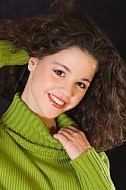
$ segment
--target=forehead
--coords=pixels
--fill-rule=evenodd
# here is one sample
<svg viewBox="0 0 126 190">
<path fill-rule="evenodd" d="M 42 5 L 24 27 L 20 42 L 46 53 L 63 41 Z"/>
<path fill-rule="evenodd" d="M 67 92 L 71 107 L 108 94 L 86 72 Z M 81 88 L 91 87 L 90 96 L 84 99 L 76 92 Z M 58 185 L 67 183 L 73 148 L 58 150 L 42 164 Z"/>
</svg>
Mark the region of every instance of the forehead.
<svg viewBox="0 0 126 190">
<path fill-rule="evenodd" d="M 61 62 L 65 64 L 66 62 L 66 64 L 71 62 L 74 66 L 74 62 L 77 67 L 78 63 L 82 63 L 82 65 L 87 62 L 88 63 L 90 64 L 95 63 L 93 64 L 97 66 L 97 64 L 98 64 L 96 59 L 90 54 L 86 50 L 82 51 L 80 48 L 76 47 L 72 46 L 74 47 L 71 47 L 67 49 L 62 50 L 57 53 L 47 56 L 48 57 L 52 59 L 59 60 L 63 61 Z"/>
<path fill-rule="evenodd" d="M 72 67 L 78 68 L 80 67 L 82 68 L 87 66 L 91 66 L 95 68 L 96 68 L 98 64 L 95 58 L 90 54 L 86 51 L 82 51 L 80 48 L 76 47 L 71 47 L 71 48 L 63 50 L 53 55 L 52 54 L 52 58 L 54 58 L 58 62 L 67 66 L 67 65 Z"/>
<path fill-rule="evenodd" d="M 62 69 L 61 68 L 70 73 L 76 77 L 85 77 L 91 78 L 94 74 L 97 68 L 97 62 L 92 55 L 90 55 L 87 51 L 83 51 L 79 48 L 75 47 L 71 47 L 71 48 L 63 50 L 55 54 L 47 56 L 44 59 L 47 65 L 54 66 L 58 69 Z"/>
</svg>

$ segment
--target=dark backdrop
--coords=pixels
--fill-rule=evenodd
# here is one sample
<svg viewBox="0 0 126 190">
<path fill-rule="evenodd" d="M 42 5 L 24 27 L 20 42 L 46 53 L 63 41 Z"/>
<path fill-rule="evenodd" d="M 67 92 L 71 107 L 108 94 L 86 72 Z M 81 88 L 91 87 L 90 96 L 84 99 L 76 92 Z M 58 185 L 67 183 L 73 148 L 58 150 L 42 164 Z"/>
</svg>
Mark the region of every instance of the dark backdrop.
<svg viewBox="0 0 126 190">
<path fill-rule="evenodd" d="M 76 0 L 76 4 L 83 8 L 92 18 L 101 28 L 105 30 L 106 34 L 110 37 L 113 43 L 116 47 L 122 57 L 122 58 L 126 60 L 126 5 L 126 1 L 124 0 Z M 4 18 L 15 19 L 21 17 L 27 16 L 29 17 L 41 14 L 48 11 L 50 3 L 54 0 L 1 0 L 0 5 L 0 18 Z M 124 143 L 123 145 L 115 149 L 108 152 L 107 153 L 108 156 L 110 160 L 111 168 L 111 175 L 114 182 L 117 190 L 126 190 L 126 144 Z M 10 102 L 4 99 L 0 96 L 0 117 L 5 110 L 6 110 L 10 103 Z M 0 69 L 0 90 L 1 92 L 2 84 L 2 73 Z"/>
</svg>

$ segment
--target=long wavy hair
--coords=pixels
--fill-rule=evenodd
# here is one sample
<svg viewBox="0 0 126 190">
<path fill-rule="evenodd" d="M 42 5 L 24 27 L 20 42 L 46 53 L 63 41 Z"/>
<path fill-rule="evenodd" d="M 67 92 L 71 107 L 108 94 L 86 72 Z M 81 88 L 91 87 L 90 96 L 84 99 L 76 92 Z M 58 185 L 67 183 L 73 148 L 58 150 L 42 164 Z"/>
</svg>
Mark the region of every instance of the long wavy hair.
<svg viewBox="0 0 126 190">
<path fill-rule="evenodd" d="M 37 57 L 41 59 L 45 56 L 53 54 L 73 46 L 78 47 L 83 51 L 86 51 L 96 59 L 98 63 L 98 70 L 94 77 L 86 94 L 78 106 L 67 112 L 68 115 L 76 121 L 80 128 L 86 135 L 91 144 L 97 151 L 108 150 L 121 144 L 124 140 L 124 136 L 126 121 L 126 68 L 125 64 L 120 57 L 117 51 L 105 34 L 82 10 L 75 9 L 70 11 L 58 11 L 48 14 L 32 18 L 26 18 L 14 21 L 10 20 L 4 20 L 0 22 L 0 39 L 10 41 L 13 45 L 13 54 L 20 49 L 24 49 L 28 53 L 30 57 Z M 5 79 L 4 83 L 3 94 L 7 97 L 12 99 L 15 93 L 19 91 L 22 92 L 26 83 L 29 73 L 26 65 L 22 66 L 12 66 L 4 67 L 4 75 Z"/>
</svg>

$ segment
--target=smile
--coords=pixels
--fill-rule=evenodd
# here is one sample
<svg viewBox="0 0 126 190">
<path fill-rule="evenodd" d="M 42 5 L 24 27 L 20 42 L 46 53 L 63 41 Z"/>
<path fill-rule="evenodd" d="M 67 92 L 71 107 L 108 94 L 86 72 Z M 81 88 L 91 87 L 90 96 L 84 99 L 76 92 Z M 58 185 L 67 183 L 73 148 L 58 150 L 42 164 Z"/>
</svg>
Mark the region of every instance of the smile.
<svg viewBox="0 0 126 190">
<path fill-rule="evenodd" d="M 58 109 L 62 109 L 66 104 L 66 102 L 51 94 L 49 94 L 49 98 L 51 103 L 54 107 Z"/>
<path fill-rule="evenodd" d="M 66 103 L 60 100 L 56 97 L 53 95 L 51 94 L 49 95 L 53 101 L 59 105 L 63 106 L 63 105 Z"/>
</svg>

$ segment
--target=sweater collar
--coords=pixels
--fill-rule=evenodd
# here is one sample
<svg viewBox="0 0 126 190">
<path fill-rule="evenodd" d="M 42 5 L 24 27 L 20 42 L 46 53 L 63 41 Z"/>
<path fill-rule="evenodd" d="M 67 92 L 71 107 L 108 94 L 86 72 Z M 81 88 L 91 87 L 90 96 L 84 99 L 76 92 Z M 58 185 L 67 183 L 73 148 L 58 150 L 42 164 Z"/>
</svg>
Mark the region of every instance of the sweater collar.
<svg viewBox="0 0 126 190">
<path fill-rule="evenodd" d="M 16 132 L 16 134 L 17 138 L 20 137 L 30 142 L 38 145 L 42 145 L 48 147 L 56 148 L 61 149 L 62 147 L 61 143 L 57 140 L 52 137 L 49 130 L 45 124 L 39 117 L 33 113 L 21 99 L 19 93 L 17 93 L 14 98 L 10 106 L 3 116 L 2 119 L 3 121 L 6 125 L 6 130 L 14 136 Z M 57 124 L 59 129 L 65 127 L 69 125 L 73 125 L 76 126 L 75 122 L 65 114 L 61 114 L 57 119 Z"/>
</svg>

